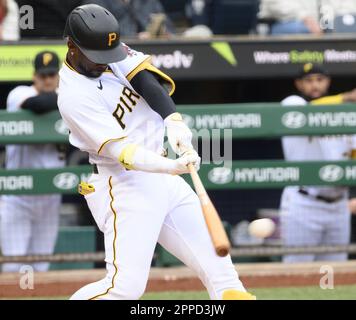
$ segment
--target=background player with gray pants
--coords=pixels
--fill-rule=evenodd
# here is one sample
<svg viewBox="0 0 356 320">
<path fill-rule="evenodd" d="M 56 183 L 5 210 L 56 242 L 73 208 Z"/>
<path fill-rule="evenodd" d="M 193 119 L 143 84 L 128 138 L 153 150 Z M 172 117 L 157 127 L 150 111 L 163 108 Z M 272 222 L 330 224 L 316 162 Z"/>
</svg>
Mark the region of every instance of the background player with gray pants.
<svg viewBox="0 0 356 320">
<path fill-rule="evenodd" d="M 59 211 L 61 200 L 61 195 L 7 195 L 2 197 L 1 216 L 1 250 L 3 255 L 8 256 L 39 254 L 52 254 L 55 246 L 58 231 L 59 217 Z M 57 109 L 57 95 L 59 63 L 58 56 L 52 52 L 46 51 L 38 54 L 35 59 L 35 72 L 32 86 L 18 86 L 10 92 L 7 101 L 7 110 L 12 113 L 22 109 L 27 109 L 40 114 Z M 63 150 L 59 146 L 52 144 L 44 144 L 42 145 L 7 145 L 6 150 L 6 169 L 35 168 L 54 168 L 63 167 L 65 163 Z M 3 272 L 18 272 L 22 264 L 12 263 L 5 263 L 2 268 Z M 32 264 L 35 271 L 47 271 L 49 263 L 41 262 Z"/>
<path fill-rule="evenodd" d="M 282 238 L 285 246 L 347 245 L 350 240 L 350 214 L 348 204 L 348 188 L 340 186 L 317 187 L 313 186 L 295 186 L 285 188 L 281 201 L 281 216 Z M 347 160 L 351 158 L 355 145 L 353 136 L 319 136 L 315 137 L 300 136 L 296 137 L 282 137 L 282 143 L 285 159 L 291 161 L 321 161 L 325 160 L 334 161 Z M 336 104 L 354 101 L 354 91 L 334 96 L 325 97 L 330 86 L 330 79 L 321 67 L 310 64 L 306 64 L 303 68 L 300 75 L 295 84 L 302 96 L 293 95 L 283 100 L 281 105 L 288 106 L 303 106 L 309 103 L 313 105 L 324 104 Z M 346 253 L 330 254 L 307 254 L 287 255 L 283 257 L 283 262 L 303 262 L 319 260 L 334 261 L 347 259 Z M 331 166 L 325 169 L 333 170 Z"/>
</svg>

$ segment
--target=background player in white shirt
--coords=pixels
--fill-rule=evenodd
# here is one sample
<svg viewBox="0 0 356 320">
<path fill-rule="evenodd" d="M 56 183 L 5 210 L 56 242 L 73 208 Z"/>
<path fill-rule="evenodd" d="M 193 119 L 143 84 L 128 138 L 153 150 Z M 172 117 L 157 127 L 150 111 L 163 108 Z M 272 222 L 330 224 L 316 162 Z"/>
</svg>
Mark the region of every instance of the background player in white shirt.
<svg viewBox="0 0 356 320">
<path fill-rule="evenodd" d="M 2 197 L 1 219 L 1 250 L 4 255 L 9 256 L 39 254 L 52 254 L 57 238 L 59 219 L 59 210 L 61 202 L 61 195 L 7 195 Z M 50 111 L 57 110 L 57 95 L 59 63 L 58 57 L 54 52 L 44 51 L 36 56 L 34 62 L 35 72 L 33 78 L 33 86 L 18 86 L 10 92 L 7 101 L 7 110 L 12 113 L 23 109 L 32 111 L 38 114 L 42 114 Z M 56 168 L 63 167 L 65 163 L 62 146 L 51 144 L 38 144 L 33 145 L 6 145 L 6 169 L 43 168 Z M 2 266 L 3 272 L 18 272 L 21 264 L 7 263 Z M 34 271 L 46 271 L 49 266 L 48 262 L 33 263 Z"/>
<path fill-rule="evenodd" d="M 348 188 L 340 186 L 295 186 L 284 188 L 281 201 L 281 215 L 282 237 L 285 246 L 290 246 L 344 245 L 350 243 L 350 211 L 348 205 Z M 355 156 L 356 141 L 354 136 L 338 135 L 336 136 L 287 136 L 282 138 L 282 143 L 285 159 L 289 161 L 320 161 L 327 160 L 331 161 L 348 160 Z M 336 104 L 347 102 L 355 102 L 355 91 L 333 96 L 327 96 L 330 84 L 330 79 L 326 72 L 320 66 L 309 63 L 304 65 L 295 83 L 300 95 L 293 95 L 283 100 L 282 105 L 286 106 Z M 282 258 L 284 262 L 305 262 L 319 260 L 334 261 L 347 259 L 347 253 L 333 253 L 329 254 L 306 254 L 286 255 Z"/>
<path fill-rule="evenodd" d="M 70 143 L 89 154 L 90 162 L 96 166 L 88 184 L 82 184 L 82 191 L 99 228 L 104 233 L 107 270 L 107 276 L 100 281 L 87 285 L 73 295 L 71 299 L 139 299 L 145 290 L 155 246 L 158 242 L 196 272 L 206 287 L 212 299 L 253 299 L 254 297 L 245 291 L 229 256 L 222 258 L 217 256 L 210 239 L 197 196 L 190 187 L 179 175 L 188 172 L 187 164 L 192 163 L 198 169 L 201 160 L 191 145 L 191 131 L 182 121 L 180 114 L 176 113 L 173 101 L 159 82 L 170 83 L 170 95 L 174 90 L 174 84 L 172 80 L 150 64 L 150 57 L 135 51 L 120 43 L 118 22 L 108 10 L 96 5 L 87 5 L 75 8 L 68 17 L 64 35 L 69 38 L 67 59 L 60 73 L 59 98 L 58 103 L 61 114 L 70 131 Z M 175 161 L 162 156 L 165 127 L 172 147 L 179 156 Z"/>
</svg>

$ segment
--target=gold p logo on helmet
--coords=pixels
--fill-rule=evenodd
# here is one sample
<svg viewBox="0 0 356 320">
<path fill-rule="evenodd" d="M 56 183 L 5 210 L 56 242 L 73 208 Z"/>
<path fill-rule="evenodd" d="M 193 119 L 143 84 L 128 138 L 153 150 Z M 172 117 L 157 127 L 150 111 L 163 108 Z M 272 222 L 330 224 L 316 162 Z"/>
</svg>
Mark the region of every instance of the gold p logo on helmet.
<svg viewBox="0 0 356 320">
<path fill-rule="evenodd" d="M 46 53 L 44 54 L 43 55 L 43 65 L 46 66 L 53 60 L 53 55 L 50 53 Z"/>
<path fill-rule="evenodd" d="M 305 73 L 307 73 L 313 68 L 313 64 L 311 63 L 306 63 L 303 68 Z"/>
<path fill-rule="evenodd" d="M 117 39 L 117 34 L 114 32 L 110 33 L 108 35 L 108 46 L 111 47 L 113 42 Z"/>
</svg>

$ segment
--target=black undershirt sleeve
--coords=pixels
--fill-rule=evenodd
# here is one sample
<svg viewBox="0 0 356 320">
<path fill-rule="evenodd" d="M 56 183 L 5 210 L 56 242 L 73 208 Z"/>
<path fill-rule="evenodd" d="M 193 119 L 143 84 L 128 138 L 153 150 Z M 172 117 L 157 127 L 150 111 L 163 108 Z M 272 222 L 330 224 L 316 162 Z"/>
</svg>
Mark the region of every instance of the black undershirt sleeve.
<svg viewBox="0 0 356 320">
<path fill-rule="evenodd" d="M 59 109 L 58 108 L 57 103 L 57 94 L 54 92 L 51 92 L 47 93 L 42 93 L 36 96 L 26 99 L 21 106 L 22 109 L 30 110 L 38 114 L 42 114 L 48 112 Z"/>
<path fill-rule="evenodd" d="M 136 74 L 130 83 L 136 92 L 142 96 L 153 110 L 155 111 L 164 119 L 168 116 L 176 111 L 176 107 L 174 102 L 167 92 L 157 79 L 154 74 L 147 70 L 143 70 Z"/>
</svg>

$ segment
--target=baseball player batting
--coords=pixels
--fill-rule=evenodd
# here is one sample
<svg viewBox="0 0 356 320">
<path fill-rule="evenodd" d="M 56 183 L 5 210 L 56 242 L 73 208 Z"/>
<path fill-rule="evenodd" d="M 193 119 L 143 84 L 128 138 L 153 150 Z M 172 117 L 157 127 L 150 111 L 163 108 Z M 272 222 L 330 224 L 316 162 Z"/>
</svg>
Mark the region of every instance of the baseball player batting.
<svg viewBox="0 0 356 320">
<path fill-rule="evenodd" d="M 216 254 L 207 229 L 197 195 L 179 175 L 189 172 L 189 164 L 199 169 L 200 159 L 191 142 L 192 133 L 184 123 L 171 98 L 175 88 L 173 80 L 150 64 L 150 56 L 131 49 L 120 42 L 119 23 L 110 12 L 97 5 L 90 4 L 75 8 L 68 17 L 64 34 L 68 42 L 68 53 L 60 74 L 59 97 L 58 101 L 60 112 L 70 131 L 70 143 L 89 154 L 89 159 L 95 169 L 87 184 L 81 184 L 81 192 L 85 197 L 92 214 L 100 230 L 104 233 L 107 273 L 105 278 L 82 288 L 73 295 L 71 299 L 138 299 L 144 293 L 155 248 L 157 242 L 197 273 L 213 299 L 255 299 L 244 288 L 232 263 L 230 256 L 220 257 Z M 180 156 L 175 160 L 162 156 L 165 128 L 171 148 Z M 163 87 L 164 82 L 170 86 L 169 94 Z"/>
</svg>

